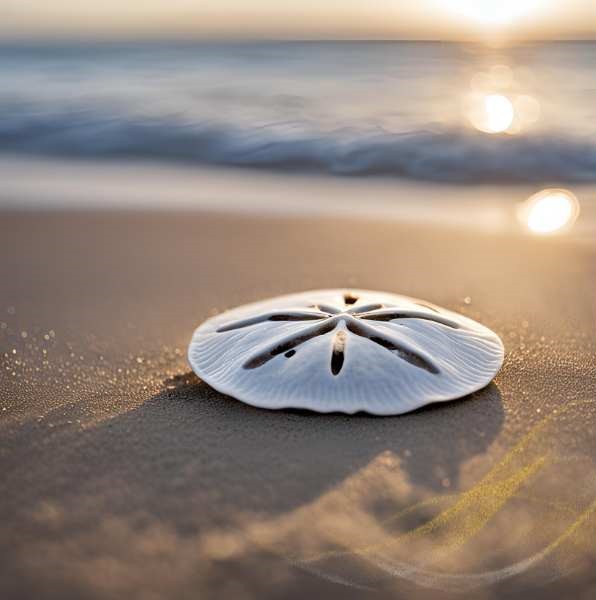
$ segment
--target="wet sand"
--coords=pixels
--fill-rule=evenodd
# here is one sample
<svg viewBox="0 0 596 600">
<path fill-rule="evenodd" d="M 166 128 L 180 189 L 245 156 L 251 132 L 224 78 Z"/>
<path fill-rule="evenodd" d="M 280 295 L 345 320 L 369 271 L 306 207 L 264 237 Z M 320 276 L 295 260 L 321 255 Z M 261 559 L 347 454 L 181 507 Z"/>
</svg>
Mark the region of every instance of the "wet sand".
<svg viewBox="0 0 596 600">
<path fill-rule="evenodd" d="M 592 597 L 595 592 L 596 459 L 596 288 L 596 250 L 592 244 L 381 222 L 322 218 L 273 218 L 192 213 L 3 213 L 0 220 L 1 342 L 0 427 L 0 595 L 4 598 L 248 598 L 363 597 L 420 598 L 452 597 Z M 416 296 L 476 318 L 502 335 L 506 348 L 505 365 L 493 384 L 470 398 L 392 418 L 263 411 L 216 393 L 191 374 L 184 355 L 192 331 L 203 319 L 226 308 L 281 293 L 335 286 L 379 289 Z"/>
</svg>

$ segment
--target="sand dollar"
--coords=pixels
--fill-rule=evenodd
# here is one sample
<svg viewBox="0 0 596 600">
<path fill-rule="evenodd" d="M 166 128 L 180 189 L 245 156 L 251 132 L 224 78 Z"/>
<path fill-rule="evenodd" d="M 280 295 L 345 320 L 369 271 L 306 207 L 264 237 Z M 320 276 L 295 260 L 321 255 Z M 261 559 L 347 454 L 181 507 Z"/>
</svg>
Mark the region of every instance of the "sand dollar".
<svg viewBox="0 0 596 600">
<path fill-rule="evenodd" d="M 354 413 L 360 411 L 381 415 L 401 414 L 431 403 L 459 398 L 486 386 L 502 366 L 504 354 L 503 344 L 497 335 L 486 327 L 464 316 L 410 297 L 375 291 L 332 289 L 311 291 L 278 297 L 238 307 L 207 320 L 196 329 L 188 350 L 189 361 L 195 373 L 215 389 L 251 405 L 271 409 L 298 408 L 316 411 Z"/>
</svg>

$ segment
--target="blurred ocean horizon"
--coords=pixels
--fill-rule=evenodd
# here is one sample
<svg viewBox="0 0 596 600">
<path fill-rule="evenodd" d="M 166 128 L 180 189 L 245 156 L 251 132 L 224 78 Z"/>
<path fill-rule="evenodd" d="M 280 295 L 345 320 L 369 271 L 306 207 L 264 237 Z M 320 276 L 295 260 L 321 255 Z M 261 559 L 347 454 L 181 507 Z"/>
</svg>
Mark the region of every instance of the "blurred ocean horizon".
<svg viewBox="0 0 596 600">
<path fill-rule="evenodd" d="M 548 42 L 497 49 L 470 44 L 430 42 L 132 42 L 128 43 L 6 43 L 0 44 L 0 152 L 8 155 L 151 161 L 357 176 L 392 176 L 426 181 L 464 183 L 588 183 L 596 181 L 596 88 L 593 77 L 596 66 L 596 42 Z M 511 106 L 511 124 L 501 132 L 486 133 L 474 119 L 475 103 L 491 96 L 505 97 Z"/>
</svg>

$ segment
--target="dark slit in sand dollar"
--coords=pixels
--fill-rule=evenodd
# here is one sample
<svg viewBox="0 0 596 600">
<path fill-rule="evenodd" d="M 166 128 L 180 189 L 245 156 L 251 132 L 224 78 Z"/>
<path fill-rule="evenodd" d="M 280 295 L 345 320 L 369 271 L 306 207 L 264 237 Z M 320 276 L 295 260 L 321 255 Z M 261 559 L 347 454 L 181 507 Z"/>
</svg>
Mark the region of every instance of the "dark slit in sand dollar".
<svg viewBox="0 0 596 600">
<path fill-rule="evenodd" d="M 207 320 L 196 329 L 188 350 L 189 361 L 196 374 L 217 390 L 254 406 L 272 409 L 299 408 L 322 412 L 342 412 L 351 414 L 361 411 L 381 415 L 403 414 L 430 403 L 459 398 L 485 387 L 500 369 L 504 355 L 503 343 L 493 331 L 467 317 L 414 298 L 390 293 L 361 290 L 332 289 L 311 291 L 278 297 L 238 307 Z"/>
</svg>

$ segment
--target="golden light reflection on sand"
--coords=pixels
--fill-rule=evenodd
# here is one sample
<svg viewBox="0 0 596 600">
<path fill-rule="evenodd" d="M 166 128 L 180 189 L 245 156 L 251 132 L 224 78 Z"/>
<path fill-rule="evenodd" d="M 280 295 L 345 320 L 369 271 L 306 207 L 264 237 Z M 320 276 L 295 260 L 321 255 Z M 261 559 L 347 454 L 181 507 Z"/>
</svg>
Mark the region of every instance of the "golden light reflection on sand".
<svg viewBox="0 0 596 600">
<path fill-rule="evenodd" d="M 596 504 L 593 486 L 576 475 L 592 471 L 590 457 L 561 451 L 556 445 L 558 425 L 565 422 L 565 412 L 585 409 L 589 401 L 566 404 L 539 422 L 478 482 L 462 492 L 431 496 L 412 485 L 400 467 L 400 458 L 390 453 L 383 453 L 344 482 L 307 505 L 273 519 L 249 519 L 235 531 L 215 531 L 203 538 L 202 551 L 205 558 L 215 560 L 237 557 L 262 549 L 272 552 L 299 568 L 333 582 L 361 589 L 397 589 L 402 582 L 437 590 L 463 592 L 480 589 L 515 578 L 523 577 L 536 583 L 551 581 L 579 568 L 593 558 L 592 538 L 596 524 Z M 376 514 L 375 506 L 395 505 L 395 513 L 390 516 Z M 570 486 L 560 486 L 563 477 Z"/>
<path fill-rule="evenodd" d="M 538 235 L 546 235 L 560 233 L 568 230 L 574 223 L 579 213 L 579 202 L 573 193 L 564 189 L 545 189 L 532 196 L 520 207 L 518 217 L 531 233 Z"/>
</svg>

